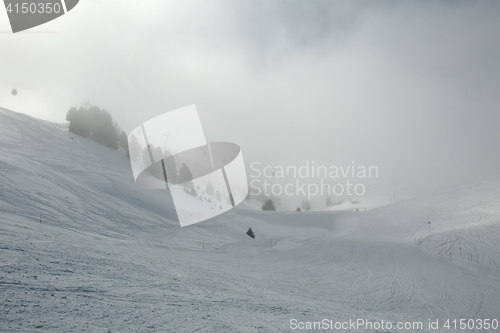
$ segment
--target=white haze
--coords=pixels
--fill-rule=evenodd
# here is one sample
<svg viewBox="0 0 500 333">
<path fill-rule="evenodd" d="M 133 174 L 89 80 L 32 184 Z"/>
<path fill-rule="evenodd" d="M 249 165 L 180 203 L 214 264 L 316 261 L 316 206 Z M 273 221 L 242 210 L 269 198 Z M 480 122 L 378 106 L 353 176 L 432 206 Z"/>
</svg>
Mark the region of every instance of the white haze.
<svg viewBox="0 0 500 333">
<path fill-rule="evenodd" d="M 421 193 L 479 178 L 497 175 L 500 168 L 499 94 L 500 88 L 500 3 L 492 1 L 391 2 L 275 1 L 152 1 L 142 2 L 85 0 L 65 16 L 25 33 L 10 34 L 6 12 L 0 12 L 0 106 L 56 122 L 64 122 L 68 108 L 85 100 L 107 109 L 127 133 L 146 120 L 167 111 L 191 104 L 197 105 L 208 140 L 236 142 L 241 146 L 247 164 L 256 161 L 272 165 L 303 165 L 307 160 L 324 165 L 377 165 L 381 173 L 376 185 L 391 191 L 394 183 Z M 20 92 L 15 98 L 10 95 L 13 82 Z"/>
</svg>

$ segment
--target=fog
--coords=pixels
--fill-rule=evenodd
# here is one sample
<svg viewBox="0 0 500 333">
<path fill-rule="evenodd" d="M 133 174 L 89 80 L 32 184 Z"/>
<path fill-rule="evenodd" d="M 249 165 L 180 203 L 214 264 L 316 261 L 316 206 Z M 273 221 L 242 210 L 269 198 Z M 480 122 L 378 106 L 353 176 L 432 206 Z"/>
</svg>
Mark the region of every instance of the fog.
<svg viewBox="0 0 500 333">
<path fill-rule="evenodd" d="M 320 165 L 362 165 L 379 167 L 379 178 L 368 183 L 392 193 L 394 183 L 412 193 L 428 193 L 436 189 L 498 175 L 500 168 L 500 111 L 500 3 L 495 1 L 470 2 L 466 1 L 380 1 L 218 1 L 147 1 L 85 0 L 63 17 L 23 33 L 11 34 L 6 12 L 0 12 L 0 106 L 52 121 L 64 122 L 68 109 L 85 101 L 106 109 L 127 133 L 146 120 L 168 111 L 196 103 L 208 141 L 231 141 L 240 145 L 247 164 L 257 161 L 265 165 L 303 165 L 308 160 Z M 10 93 L 13 83 L 20 93 L 15 98 Z"/>
</svg>

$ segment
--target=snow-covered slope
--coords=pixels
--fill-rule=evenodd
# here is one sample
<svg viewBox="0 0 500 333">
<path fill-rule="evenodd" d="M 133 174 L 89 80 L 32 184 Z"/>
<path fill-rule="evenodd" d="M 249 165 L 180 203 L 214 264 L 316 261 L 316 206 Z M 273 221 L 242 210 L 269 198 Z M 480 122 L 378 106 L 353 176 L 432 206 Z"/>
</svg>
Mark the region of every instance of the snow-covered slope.
<svg viewBox="0 0 500 333">
<path fill-rule="evenodd" d="M 408 199 L 409 198 L 398 198 L 394 199 L 388 196 L 378 195 L 366 195 L 361 197 L 339 202 L 328 208 L 328 210 L 339 211 L 365 211 L 388 205 L 397 202 Z"/>
<path fill-rule="evenodd" d="M 405 201 L 386 207 L 369 212 L 369 218 L 378 222 L 372 222 L 372 226 L 384 229 L 390 229 L 392 233 L 399 232 L 401 238 L 413 242 L 417 242 L 422 249 L 444 255 L 489 266 L 500 268 L 500 178 L 493 178 L 466 184 L 437 192 L 430 195 Z"/>
<path fill-rule="evenodd" d="M 165 191 L 142 190 L 134 184 L 128 159 L 121 153 L 68 133 L 64 126 L 52 124 L 0 108 L 0 332 L 290 332 L 290 319 L 317 321 L 327 318 L 337 321 L 361 318 L 372 321 L 423 321 L 424 329 L 418 332 L 437 332 L 426 328 L 428 320 L 462 318 L 500 318 L 500 260 L 498 236 L 499 182 L 495 180 L 464 186 L 368 211 L 276 212 L 255 211 L 251 203 L 242 203 L 239 207 L 205 222 L 183 228 L 170 219 L 173 211 Z M 394 332 L 398 330 L 357 329 L 349 332 Z M 245 235 L 249 226 L 255 231 L 256 240 Z M 430 236 L 427 227 L 430 219 L 432 230 Z"/>
</svg>

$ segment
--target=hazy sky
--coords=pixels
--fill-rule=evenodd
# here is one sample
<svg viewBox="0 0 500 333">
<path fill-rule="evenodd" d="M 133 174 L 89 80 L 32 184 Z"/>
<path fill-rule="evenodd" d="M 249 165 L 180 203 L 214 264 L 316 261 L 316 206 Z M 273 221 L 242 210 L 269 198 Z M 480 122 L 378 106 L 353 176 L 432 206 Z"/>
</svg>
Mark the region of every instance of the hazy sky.
<svg viewBox="0 0 500 333">
<path fill-rule="evenodd" d="M 379 166 L 381 186 L 397 183 L 410 188 L 420 187 L 423 192 L 500 173 L 500 1 L 293 1 L 289 0 L 169 1 L 81 0 L 77 7 L 63 17 L 23 33 L 11 34 L 6 12 L 0 10 L 0 106 L 52 121 L 63 122 L 68 108 L 86 100 L 109 111 L 127 133 L 149 118 L 192 103 L 197 105 L 208 141 L 233 141 L 241 146 L 246 163 L 256 161 L 278 165 L 303 164 L 307 159 L 326 165 L 347 165 L 351 163 Z M 10 95 L 12 83 L 16 83 L 20 94 L 15 98 Z"/>
</svg>

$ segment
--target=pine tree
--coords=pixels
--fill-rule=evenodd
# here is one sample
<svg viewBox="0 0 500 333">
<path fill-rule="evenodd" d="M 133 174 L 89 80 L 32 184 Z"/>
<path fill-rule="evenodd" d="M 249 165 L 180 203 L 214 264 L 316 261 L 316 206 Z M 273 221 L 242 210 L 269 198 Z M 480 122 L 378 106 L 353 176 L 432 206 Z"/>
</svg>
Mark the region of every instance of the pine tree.
<svg viewBox="0 0 500 333">
<path fill-rule="evenodd" d="M 126 156 L 130 158 L 130 156 L 128 144 L 128 139 L 126 133 L 122 130 L 120 134 L 119 140 L 119 144 L 124 150 L 126 154 Z"/>
<path fill-rule="evenodd" d="M 262 210 L 267 211 L 275 211 L 276 209 L 272 200 L 268 198 L 262 207 Z"/>
<path fill-rule="evenodd" d="M 190 170 L 186 164 L 184 163 L 182 163 L 181 167 L 179 170 L 179 175 L 178 179 L 179 183 L 183 183 L 189 181 L 193 179 L 193 176 Z"/>
<path fill-rule="evenodd" d="M 128 139 L 126 133 L 122 130 L 120 134 L 119 142 L 120 148 L 121 146 L 124 150 L 128 151 Z"/>
<path fill-rule="evenodd" d="M 311 210 L 312 207 L 311 206 L 310 202 L 308 200 L 304 200 L 302 203 L 301 207 L 303 207 L 301 208 L 307 211 Z"/>
<path fill-rule="evenodd" d="M 87 110 L 90 128 L 90 137 L 95 141 L 101 144 L 109 147 L 114 149 L 118 149 L 118 130 L 115 123 L 110 114 L 106 110 L 97 108 L 96 106 L 92 106 Z"/>
<path fill-rule="evenodd" d="M 178 181 L 180 183 L 185 183 L 184 187 L 184 191 L 189 194 L 193 196 L 197 196 L 197 192 L 195 189 L 193 181 L 192 183 L 193 176 L 190 170 L 186 164 L 182 163 L 180 170 L 179 168 Z"/>
<path fill-rule="evenodd" d="M 130 136 L 130 141 L 128 145 L 129 156 L 132 160 L 137 162 L 140 160 L 141 156 L 141 151 L 139 143 L 137 139 L 133 133 Z"/>
<path fill-rule="evenodd" d="M 90 132 L 89 119 L 87 109 L 82 106 L 79 108 L 73 107 L 67 112 L 66 120 L 69 121 L 69 131 L 74 134 L 84 137 L 88 137 Z"/>
</svg>

